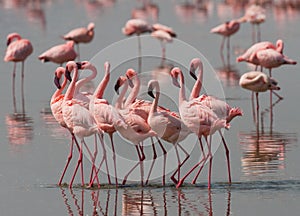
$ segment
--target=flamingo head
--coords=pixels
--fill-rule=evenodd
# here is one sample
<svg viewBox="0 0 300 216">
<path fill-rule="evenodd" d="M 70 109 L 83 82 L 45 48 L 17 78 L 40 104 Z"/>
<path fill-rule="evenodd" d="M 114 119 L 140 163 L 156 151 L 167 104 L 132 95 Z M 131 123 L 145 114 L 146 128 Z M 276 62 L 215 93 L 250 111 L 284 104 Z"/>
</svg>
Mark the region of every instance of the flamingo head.
<svg viewBox="0 0 300 216">
<path fill-rule="evenodd" d="M 55 72 L 54 83 L 59 90 L 61 88 L 60 81 L 61 78 L 64 73 L 67 79 L 68 77 L 66 75 L 65 70 L 66 72 L 65 68 L 61 67 L 58 67 Z"/>
<path fill-rule="evenodd" d="M 21 38 L 21 36 L 17 33 L 13 32 L 15 33 L 11 33 L 7 35 L 7 45 L 8 47 L 10 43 L 15 39 L 20 40 Z"/>
<path fill-rule="evenodd" d="M 126 76 L 128 80 L 128 83 L 131 88 L 133 88 L 134 84 L 133 86 L 132 78 L 136 76 L 137 76 L 137 74 L 135 70 L 130 68 L 130 70 L 129 68 L 126 72 Z"/>
<path fill-rule="evenodd" d="M 175 86 L 180 88 L 181 87 L 178 81 L 178 77 L 181 71 L 178 67 L 174 67 L 171 71 L 170 73 L 172 78 L 173 85 L 175 85 Z"/>
<path fill-rule="evenodd" d="M 118 95 L 119 93 L 119 89 L 127 80 L 128 79 L 124 76 L 120 76 L 117 81 L 114 87 L 114 91 L 115 90 Z"/>
<path fill-rule="evenodd" d="M 154 90 L 155 86 L 153 86 L 158 84 L 158 81 L 155 80 L 151 80 L 150 82 L 149 80 L 148 87 L 148 95 L 152 97 L 152 98 L 156 98 L 155 97 L 153 93 L 153 88 Z"/>
<path fill-rule="evenodd" d="M 195 58 L 191 60 L 190 67 L 190 71 L 189 71 L 191 76 L 196 80 L 197 80 L 196 71 L 196 70 L 198 67 L 201 71 L 203 67 L 202 61 L 198 58 Z"/>
<path fill-rule="evenodd" d="M 89 23 L 87 28 L 89 32 L 90 31 L 93 31 L 95 27 L 95 25 L 92 21 L 91 23 Z"/>
</svg>

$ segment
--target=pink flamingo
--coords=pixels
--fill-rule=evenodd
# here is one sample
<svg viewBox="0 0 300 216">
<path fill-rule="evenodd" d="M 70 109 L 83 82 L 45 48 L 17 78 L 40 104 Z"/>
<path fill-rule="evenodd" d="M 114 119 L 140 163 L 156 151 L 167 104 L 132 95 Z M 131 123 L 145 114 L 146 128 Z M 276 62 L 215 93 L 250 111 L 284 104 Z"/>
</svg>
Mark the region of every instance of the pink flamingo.
<svg viewBox="0 0 300 216">
<path fill-rule="evenodd" d="M 79 63 L 76 64 L 74 61 L 69 61 L 66 66 L 67 71 L 74 71 L 71 82 L 66 92 L 63 100 L 62 109 L 63 117 L 66 124 L 76 136 L 80 138 L 81 141 L 80 148 L 79 158 L 69 186 L 72 187 L 73 182 L 79 166 L 82 162 L 83 154 L 83 145 L 87 146 L 84 140 L 84 137 L 90 136 L 94 134 L 99 134 L 100 141 L 103 142 L 102 137 L 100 136 L 103 132 L 98 128 L 96 123 L 94 119 L 90 113 L 88 109 L 81 105 L 79 100 L 73 99 L 76 86 L 76 81 L 78 78 L 78 69 L 81 68 L 81 64 Z M 84 184 L 83 169 L 81 165 L 81 171 L 82 175 L 81 177 L 82 183 L 82 187 Z M 97 150 L 97 146 L 95 144 L 95 154 Z M 95 165 L 93 162 L 93 169 L 95 169 Z M 97 178 L 98 184 L 99 188 L 99 182 Z"/>
<path fill-rule="evenodd" d="M 185 150 L 179 143 L 187 137 L 191 132 L 182 121 L 179 116 L 175 113 L 167 111 L 158 111 L 158 104 L 160 93 L 160 89 L 159 84 L 157 80 L 150 80 L 148 83 L 148 94 L 154 98 L 148 117 L 147 121 L 150 126 L 152 130 L 156 132 L 158 137 L 174 145 L 178 162 L 177 169 L 171 177 L 175 184 L 177 184 L 180 177 L 180 169 L 181 167 L 189 157 L 188 153 Z M 177 147 L 178 145 L 183 151 L 187 155 L 183 162 L 180 162 L 179 154 Z M 174 177 L 178 171 L 178 181 Z M 154 88 L 156 93 L 154 97 L 153 90 Z"/>
<path fill-rule="evenodd" d="M 161 65 L 164 65 L 164 63 L 166 56 L 166 43 L 170 43 L 173 42 L 173 38 L 172 38 L 171 34 L 170 34 L 167 32 L 163 30 L 156 30 L 151 33 L 151 36 L 159 40 L 161 44 L 162 52 L 162 58 Z"/>
<path fill-rule="evenodd" d="M 239 30 L 240 26 L 240 21 L 238 20 L 232 20 L 226 22 L 211 29 L 210 33 L 215 33 L 223 36 L 222 43 L 221 42 L 220 52 L 222 56 L 223 54 L 223 50 L 226 37 L 227 39 L 227 49 L 228 63 L 229 61 L 230 41 L 230 36 L 234 34 Z"/>
<path fill-rule="evenodd" d="M 76 60 L 74 59 L 78 56 L 77 55 L 73 47 L 75 42 L 73 41 L 69 41 L 64 44 L 62 44 L 54 46 L 41 54 L 38 58 L 43 62 L 47 62 L 50 61 L 61 65 L 66 62 Z"/>
<path fill-rule="evenodd" d="M 138 115 L 142 118 L 147 122 L 149 114 L 152 104 L 152 102 L 144 100 L 137 99 L 138 94 L 140 89 L 140 80 L 138 75 L 133 69 L 129 69 L 126 71 L 126 75 L 129 81 L 133 80 L 134 78 L 134 85 L 124 104 L 124 107 L 129 108 L 130 112 L 136 115 Z M 159 138 L 156 135 L 156 138 L 163 153 L 164 157 L 163 169 L 163 173 L 162 184 L 165 185 L 165 176 L 166 156 L 167 152 L 163 146 Z M 153 168 L 157 156 L 154 143 L 152 137 L 151 137 L 153 152 L 153 161 L 149 171 L 147 179 L 145 183 L 147 184 Z M 158 108 L 157 108 L 159 112 L 170 112 L 171 114 L 170 110 L 163 108 L 165 107 L 158 106 Z M 179 117 L 176 113 L 172 113 L 173 115 L 177 115 L 179 119 Z"/>
<path fill-rule="evenodd" d="M 127 78 L 121 76 L 118 80 L 115 86 L 116 91 L 120 86 L 124 84 L 123 88 L 115 104 L 115 107 L 117 111 L 115 120 L 114 124 L 115 128 L 124 138 L 128 140 L 134 144 L 138 154 L 139 161 L 125 176 L 122 183 L 124 185 L 126 182 L 128 177 L 135 168 L 140 164 L 141 170 L 141 184 L 143 187 L 143 160 L 146 158 L 142 149 L 141 144 L 144 140 L 150 137 L 157 136 L 157 135 L 151 128 L 143 118 L 139 115 L 132 113 L 129 108 L 122 108 L 123 99 L 128 88 L 128 82 Z"/>
<path fill-rule="evenodd" d="M 109 135 L 112 147 L 114 164 L 115 180 L 116 186 L 118 186 L 117 170 L 115 149 L 113 139 L 113 134 L 116 130 L 114 127 L 113 122 L 113 118 L 114 118 L 112 110 L 113 108 L 106 99 L 103 98 L 103 95 L 109 81 L 110 77 L 110 66 L 109 62 L 105 62 L 104 66 L 105 70 L 105 74 L 102 80 L 94 92 L 93 96 L 90 102 L 89 109 L 92 114 L 93 115 L 98 127 L 99 128 L 103 131 Z M 103 154 L 107 154 L 105 150 Z"/>
<path fill-rule="evenodd" d="M 5 63 L 9 61 L 14 62 L 14 65 L 12 77 L 12 88 L 13 98 L 14 112 L 17 113 L 16 108 L 15 87 L 16 67 L 16 62 L 22 62 L 21 77 L 21 81 L 22 101 L 22 105 L 23 113 L 25 112 L 24 97 L 24 62 L 29 55 L 33 52 L 33 47 L 31 43 L 28 39 L 24 39 L 17 33 L 11 33 L 7 35 L 7 46 L 6 53 L 4 59 Z"/>
<path fill-rule="evenodd" d="M 59 180 L 58 185 L 60 186 L 64 177 L 66 171 L 72 158 L 73 154 L 73 150 L 74 140 L 76 144 L 79 152 L 79 145 L 74 134 L 67 126 L 63 118 L 62 109 L 62 105 L 64 97 L 64 93 L 63 95 L 62 93 L 66 86 L 68 80 L 71 80 L 69 73 L 64 73 L 66 72 L 65 68 L 61 67 L 58 67 L 55 72 L 55 77 L 54 82 L 58 89 L 55 91 L 51 98 L 50 105 L 52 113 L 57 122 L 63 127 L 67 129 L 70 133 L 72 137 L 72 141 L 70 147 L 70 152 L 68 156 L 67 162 L 64 168 L 61 176 Z M 63 74 L 64 76 L 64 80 L 62 84 L 60 84 L 60 80 L 62 76 Z"/>
<path fill-rule="evenodd" d="M 88 92 L 81 92 L 80 89 L 87 83 L 94 79 L 97 75 L 97 70 L 95 66 L 91 63 L 88 61 L 83 61 L 82 60 L 80 69 L 83 70 L 87 69 L 91 71 L 93 73 L 89 76 L 85 77 L 81 79 L 76 82 L 74 94 L 73 99 L 80 102 L 80 105 L 89 110 L 90 108 L 93 103 L 94 99 L 94 95 Z M 101 167 L 103 162 L 105 162 L 106 170 L 107 171 L 108 183 L 111 184 L 111 181 L 109 172 L 107 159 L 105 147 L 103 142 L 101 142 L 101 143 L 103 150 L 103 158 L 98 169 L 99 171 Z M 94 177 L 93 179 L 93 171 L 95 170 L 92 170 L 90 180 L 90 185 L 88 186 L 92 186 L 93 183 L 95 178 L 98 173 L 98 171 Z M 97 148 L 95 148 L 96 150 L 93 157 L 91 154 L 89 151 L 90 156 L 92 157 L 95 161 L 97 152 Z M 100 142 L 103 138 L 103 135 L 100 140 Z M 90 110 L 91 114 L 94 112 Z M 95 135 L 95 141 L 96 139 L 96 133 Z"/>
<path fill-rule="evenodd" d="M 216 114 L 218 118 L 222 119 L 226 119 L 226 123 L 230 123 L 232 119 L 236 117 L 237 116 L 242 116 L 243 114 L 240 108 L 232 108 L 230 105 L 223 101 L 213 96 L 203 95 L 199 95 L 202 87 L 203 77 L 203 66 L 202 62 L 199 58 L 195 58 L 191 60 L 190 65 L 190 74 L 196 81 L 192 90 L 190 96 L 189 100 L 197 100 L 201 102 L 201 103 L 209 108 Z M 225 141 L 225 139 L 220 131 L 219 132 L 220 136 L 221 136 L 226 155 L 227 163 L 228 175 L 229 183 L 231 183 L 230 161 L 229 158 L 229 150 Z M 196 181 L 205 163 L 205 161 L 200 168 L 198 172 L 192 182 L 194 184 Z M 198 76 L 195 75 L 195 72 L 198 67 Z"/>
<path fill-rule="evenodd" d="M 246 52 L 238 57 L 237 57 L 236 61 L 238 62 L 242 62 L 243 61 L 251 63 L 257 66 L 260 65 L 260 64 L 256 56 L 257 51 L 268 49 L 273 49 L 281 53 L 283 53 L 284 44 L 282 40 L 281 39 L 277 40 L 276 45 L 275 45 L 271 42 L 267 41 L 259 42 L 254 44 L 249 48 L 246 51 Z M 257 69 L 256 67 L 255 71 Z"/>
<path fill-rule="evenodd" d="M 195 164 L 187 173 L 183 178 L 181 178 L 176 187 L 180 187 L 184 181 L 196 167 L 197 167 L 202 163 L 206 161 L 207 156 L 210 160 L 208 180 L 208 188 L 212 187 L 211 186 L 211 175 L 212 161 L 211 144 L 212 136 L 214 133 L 222 128 L 228 128 L 229 126 L 225 119 L 218 118 L 216 114 L 209 108 L 197 100 L 186 100 L 184 81 L 184 77 L 182 71 L 178 67 L 174 67 L 171 72 L 171 77 L 172 75 L 174 86 L 180 87 L 179 96 L 179 110 L 181 118 L 184 123 L 191 131 L 197 135 L 200 143 L 200 147 L 203 154 L 203 158 L 200 162 Z M 201 140 L 201 136 L 204 136 L 207 142 L 207 137 L 210 136 L 210 140 L 208 144 L 208 154 L 209 155 L 205 156 Z M 180 81 L 180 85 L 177 81 L 179 75 Z"/>
<path fill-rule="evenodd" d="M 243 22 L 248 22 L 252 24 L 252 39 L 253 43 L 255 42 L 259 42 L 261 39 L 260 24 L 264 22 L 265 22 L 266 16 L 266 14 L 265 9 L 258 5 L 254 4 L 246 8 L 245 15 L 239 19 Z M 257 27 L 257 41 L 255 41 L 255 24 Z"/>
<path fill-rule="evenodd" d="M 87 28 L 84 27 L 76 28 L 72 30 L 66 34 L 61 37 L 66 40 L 70 40 L 74 41 L 77 46 L 78 59 L 80 59 L 79 47 L 79 43 L 87 43 L 91 42 L 94 37 L 94 32 L 95 24 L 92 22 L 88 24 Z"/>
<path fill-rule="evenodd" d="M 258 131 L 259 125 L 259 104 L 258 93 L 260 92 L 264 92 L 268 90 L 280 90 L 280 87 L 277 86 L 277 81 L 274 79 L 261 72 L 257 71 L 252 71 L 246 73 L 242 75 L 240 79 L 239 84 L 241 87 L 246 89 L 252 91 L 252 104 L 253 112 L 254 114 L 253 96 L 255 91 L 256 97 L 256 127 Z"/>
<path fill-rule="evenodd" d="M 144 33 L 148 33 L 152 32 L 152 27 L 145 21 L 141 19 L 131 19 L 127 21 L 125 25 L 122 29 L 123 34 L 127 36 L 132 36 L 130 35 L 136 34 L 138 39 L 138 52 L 139 60 L 138 58 L 139 74 L 141 71 L 141 42 L 140 35 Z"/>
</svg>

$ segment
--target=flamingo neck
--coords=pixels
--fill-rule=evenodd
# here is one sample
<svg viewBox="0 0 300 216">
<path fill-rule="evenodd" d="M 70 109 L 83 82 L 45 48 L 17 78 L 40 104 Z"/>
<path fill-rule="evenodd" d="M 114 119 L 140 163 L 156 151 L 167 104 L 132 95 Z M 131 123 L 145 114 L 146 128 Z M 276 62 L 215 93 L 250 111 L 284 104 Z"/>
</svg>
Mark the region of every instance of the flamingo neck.
<svg viewBox="0 0 300 216">
<path fill-rule="evenodd" d="M 180 83 L 181 88 L 180 86 L 179 97 L 179 104 L 180 104 L 185 101 L 186 101 L 185 86 L 184 81 L 184 77 L 182 71 L 180 71 L 179 73 Z"/>
<path fill-rule="evenodd" d="M 87 83 L 95 78 L 97 74 L 97 69 L 93 66 L 89 66 L 91 67 L 85 68 L 91 70 L 92 72 L 92 74 L 90 76 L 83 78 L 76 82 L 76 86 L 75 90 L 76 94 L 79 93 L 81 87 Z"/>
<path fill-rule="evenodd" d="M 73 71 L 74 69 L 74 73 L 72 77 L 72 80 L 65 94 L 64 100 L 71 100 L 73 98 L 75 91 L 76 85 L 76 81 L 78 77 L 78 69 L 76 65 L 75 65 L 72 70 Z"/>
<path fill-rule="evenodd" d="M 123 100 L 128 88 L 128 81 L 126 81 L 123 86 L 123 88 L 119 96 L 116 101 L 115 106 L 116 109 L 121 109 L 122 107 Z"/>
<path fill-rule="evenodd" d="M 160 88 L 158 82 L 154 82 L 153 84 L 155 85 L 154 88 L 156 92 L 156 94 L 151 107 L 149 115 L 151 113 L 153 113 L 157 112 L 157 108 L 160 95 Z"/>
<path fill-rule="evenodd" d="M 51 101 L 53 101 L 58 97 L 62 95 L 62 91 L 63 91 L 67 84 L 67 80 L 68 81 L 64 75 L 64 79 L 62 85 L 61 83 L 61 88 L 56 90 L 52 96 Z M 64 74 L 64 71 L 63 70 L 65 69 L 59 71 L 60 74 L 58 75 Z"/>
<path fill-rule="evenodd" d="M 199 97 L 200 92 L 202 87 L 203 75 L 203 66 L 201 63 L 198 67 L 198 74 L 197 79 L 194 85 L 189 99 L 191 100 Z"/>
<path fill-rule="evenodd" d="M 136 99 L 139 92 L 140 86 L 140 80 L 138 76 L 139 75 L 135 75 L 135 80 L 134 87 L 133 87 L 131 92 L 128 96 L 125 103 L 125 107 L 127 107 L 134 102 L 135 98 Z"/>
<path fill-rule="evenodd" d="M 110 73 L 107 69 L 105 73 L 105 74 L 102 80 L 98 86 L 94 93 L 94 97 L 99 98 L 97 99 L 101 99 L 103 96 L 105 90 L 109 81 L 110 77 Z"/>
</svg>

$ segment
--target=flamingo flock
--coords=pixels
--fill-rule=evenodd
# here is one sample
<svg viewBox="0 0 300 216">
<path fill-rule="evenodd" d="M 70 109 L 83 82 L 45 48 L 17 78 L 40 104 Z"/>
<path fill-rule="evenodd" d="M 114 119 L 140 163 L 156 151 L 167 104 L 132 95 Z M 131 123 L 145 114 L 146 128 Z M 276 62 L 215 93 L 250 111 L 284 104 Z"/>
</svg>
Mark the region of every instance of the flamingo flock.
<svg viewBox="0 0 300 216">
<path fill-rule="evenodd" d="M 230 125 L 235 117 L 245 115 L 240 107 L 233 107 L 222 100 L 212 95 L 200 94 L 205 81 L 202 61 L 198 57 L 191 59 L 189 66 L 189 75 L 195 82 L 188 98 L 186 94 L 186 75 L 180 66 L 172 67 L 168 75 L 173 84 L 170 88 L 178 92 L 178 112 L 162 105 L 160 98 L 160 80 L 149 79 L 147 84 L 148 88 L 148 95 L 153 99 L 148 101 L 138 97 L 141 85 L 140 76 L 141 71 L 142 49 L 140 35 L 148 33 L 154 38 L 161 42 L 162 54 L 162 66 L 166 59 L 166 43 L 171 43 L 178 34 L 170 27 L 159 23 L 151 24 L 135 15 L 126 22 L 121 32 L 127 36 L 137 35 L 139 60 L 138 71 L 128 68 L 123 75 L 116 80 L 111 80 L 110 73 L 111 64 L 107 61 L 103 63 L 104 69 L 99 69 L 89 61 L 80 61 L 79 52 L 79 43 L 91 43 L 94 37 L 95 23 L 91 22 L 87 27 L 76 28 L 61 36 L 66 42 L 61 44 L 53 46 L 38 56 L 39 61 L 46 62 L 50 61 L 59 65 L 54 72 L 54 83 L 57 88 L 50 99 L 50 105 L 53 116 L 61 127 L 65 128 L 71 136 L 69 154 L 58 183 L 61 187 L 73 156 L 74 144 L 78 154 L 77 162 L 68 184 L 71 189 L 79 169 L 80 173 L 81 186 L 93 187 L 96 183 L 96 187 L 101 188 L 100 175 L 101 166 L 105 167 L 108 183 L 116 186 L 120 184 L 125 185 L 136 168 L 140 167 L 140 186 L 148 185 L 157 155 L 154 139 L 156 139 L 163 153 L 162 186 L 166 184 L 166 161 L 168 154 L 164 145 L 172 145 L 175 150 L 177 162 L 174 166 L 174 172 L 170 175 L 170 179 L 178 189 L 194 171 L 198 169 L 191 183 L 195 184 L 206 163 L 209 162 L 207 186 L 210 190 L 212 182 L 212 165 L 213 159 L 212 146 L 215 145 L 213 135 L 218 134 L 221 138 L 225 153 L 229 185 L 232 180 L 230 165 L 230 151 L 224 136 L 224 131 L 230 131 Z M 285 65 L 296 65 L 296 61 L 283 54 L 284 44 L 283 40 L 278 39 L 275 45 L 268 41 L 261 41 L 261 35 L 259 25 L 264 22 L 266 17 L 264 9 L 258 6 L 248 7 L 243 17 L 231 20 L 213 28 L 209 31 L 223 36 L 220 53 L 227 38 L 227 53 L 231 52 L 229 38 L 240 29 L 240 24 L 244 22 L 250 22 L 253 26 L 257 25 L 257 35 L 253 34 L 253 45 L 242 54 L 236 58 L 236 62 L 246 62 L 255 65 L 255 70 L 243 74 L 239 81 L 240 87 L 252 91 L 253 118 L 257 129 L 259 128 L 259 101 L 258 94 L 270 90 L 270 107 L 272 103 L 273 93 L 281 100 L 281 96 L 274 91 L 280 90 L 278 83 L 272 75 L 272 69 Z M 22 95 L 24 95 L 24 63 L 26 59 L 33 51 L 33 47 L 29 39 L 24 39 L 17 33 L 12 33 L 7 36 L 7 48 L 4 60 L 14 62 L 12 86 L 14 96 L 15 90 L 16 62 L 22 62 Z M 119 143 L 114 143 L 114 136 L 116 132 L 126 140 L 132 144 L 137 154 L 138 160 L 134 166 L 128 169 L 126 174 L 121 181 L 117 171 L 118 165 L 117 156 Z M 191 156 L 186 149 L 183 141 L 192 134 L 197 137 L 199 148 L 199 160 L 192 167 L 185 169 Z M 144 142 L 147 138 L 151 140 L 153 157 L 151 166 L 145 179 L 144 162 L 147 156 L 144 151 Z M 93 93 L 82 92 L 82 87 L 87 83 L 94 80 L 102 70 L 104 75 Z M 111 99 L 103 97 L 109 82 L 115 83 L 115 90 L 118 95 L 116 102 L 112 103 Z M 83 162 L 83 152 L 85 148 L 91 161 L 90 177 L 87 183 Z M 112 158 L 108 157 L 106 150 L 109 144 L 105 140 L 105 135 L 109 135 L 110 145 L 113 153 Z M 113 182 L 108 165 L 108 161 L 113 161 Z M 86 138 L 94 135 L 94 143 L 86 143 Z M 185 159 L 180 158 L 179 149 L 185 154 Z M 102 159 L 98 165 L 96 158 L 100 155 Z M 269 76 L 263 72 L 264 68 L 269 70 Z M 254 93 L 256 97 L 256 111 L 254 107 Z M 83 78 L 79 76 L 79 71 L 83 71 Z M 16 102 L 14 97 L 14 110 L 16 113 Z M 76 43 L 77 52 L 73 49 Z M 23 104 L 23 113 L 25 109 Z"/>
</svg>

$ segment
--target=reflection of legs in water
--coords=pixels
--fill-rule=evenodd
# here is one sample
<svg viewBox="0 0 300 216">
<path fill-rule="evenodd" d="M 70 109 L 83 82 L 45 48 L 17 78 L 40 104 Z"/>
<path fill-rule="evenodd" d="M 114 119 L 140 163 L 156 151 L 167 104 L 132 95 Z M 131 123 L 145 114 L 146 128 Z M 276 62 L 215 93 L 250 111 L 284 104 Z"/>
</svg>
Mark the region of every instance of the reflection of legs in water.
<svg viewBox="0 0 300 216">
<path fill-rule="evenodd" d="M 264 124 L 263 123 L 264 117 L 266 113 L 271 112 L 277 103 L 278 104 L 281 100 L 279 97 L 271 106 L 263 110 L 261 113 L 262 129 L 263 132 L 263 128 Z M 272 125 L 269 126 L 271 126 L 270 131 L 272 131 Z M 271 119 L 270 119 L 270 123 L 271 121 L 272 120 L 273 123 L 273 119 Z M 271 117 L 273 118 L 273 116 Z"/>
</svg>

